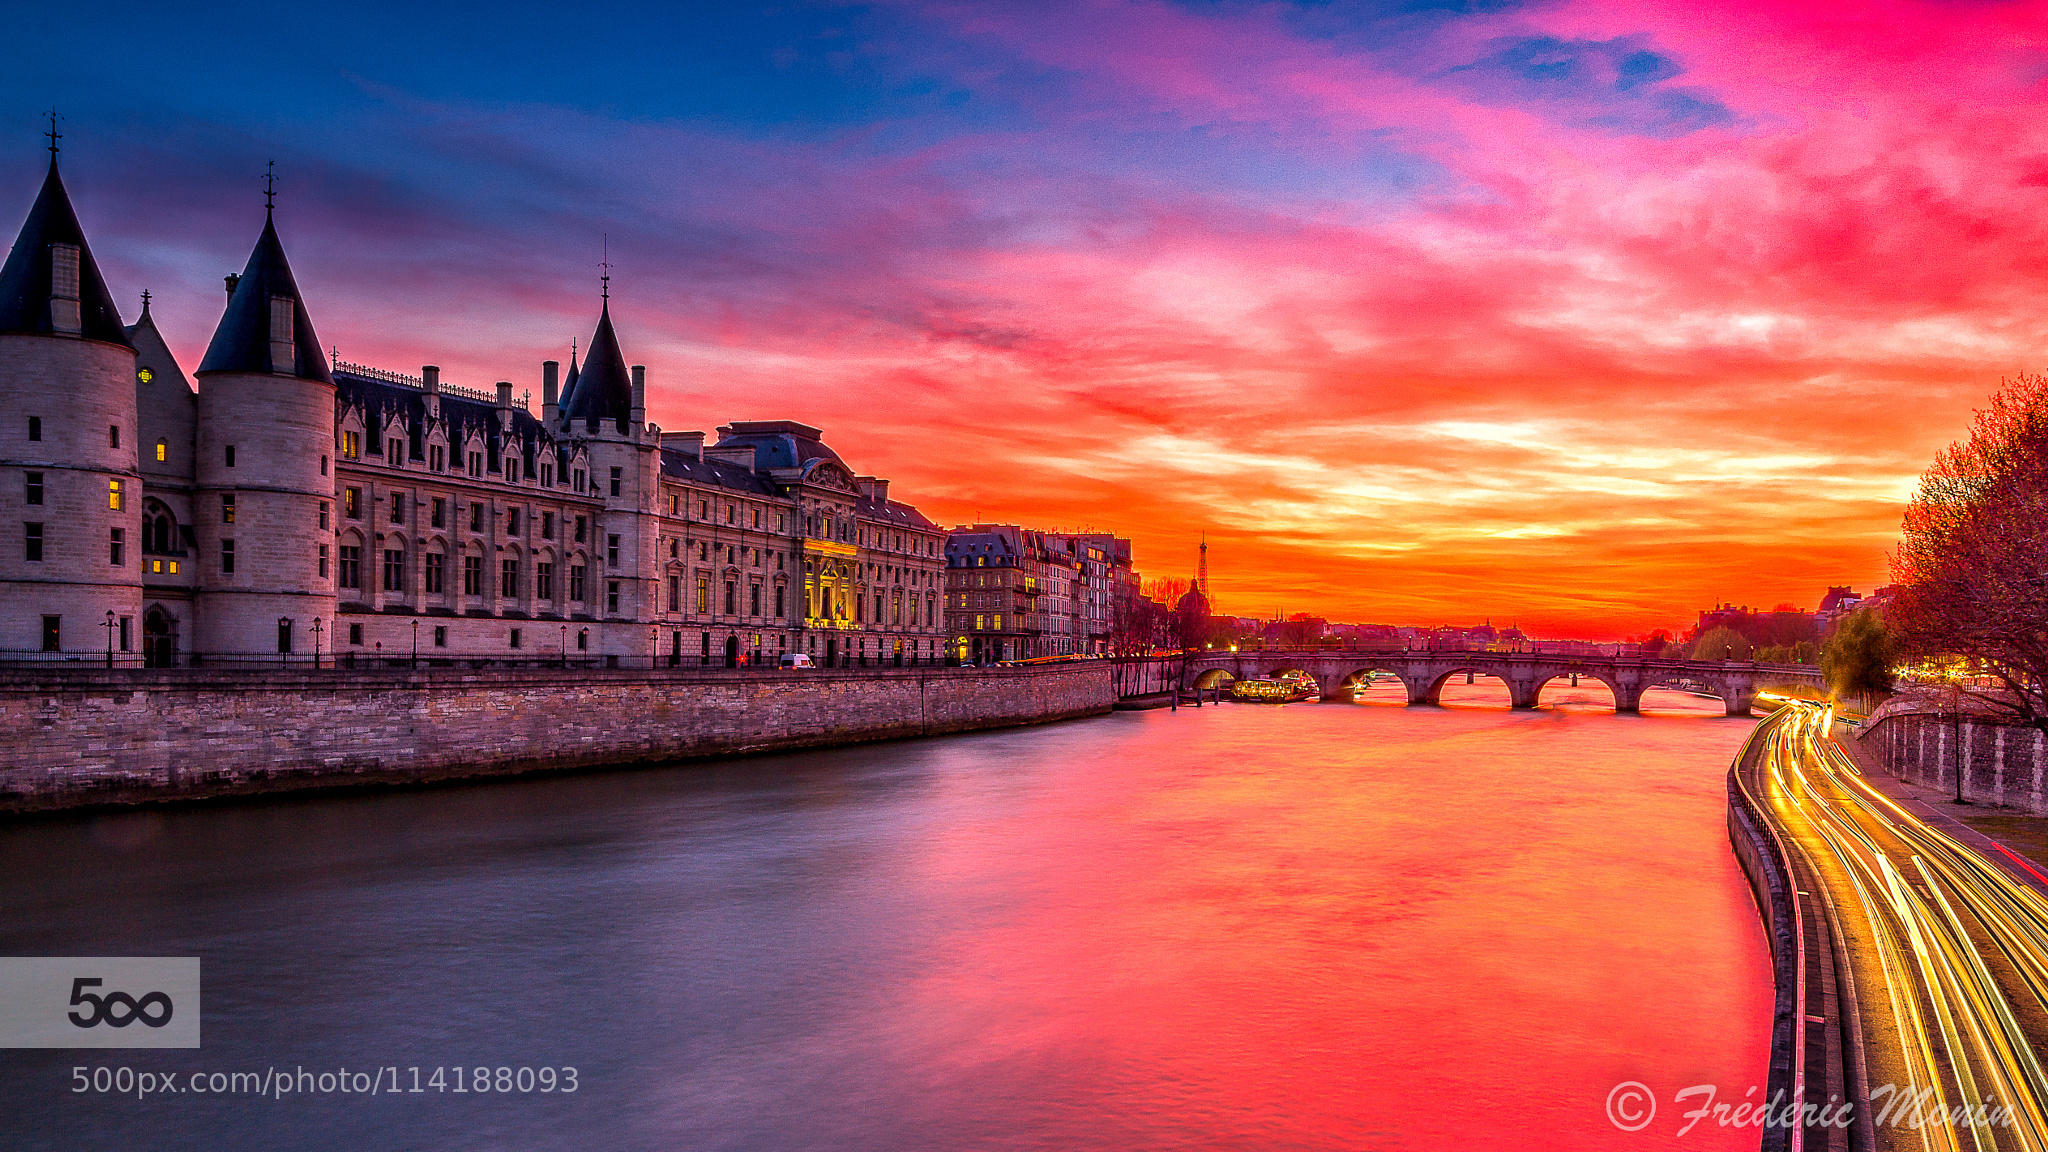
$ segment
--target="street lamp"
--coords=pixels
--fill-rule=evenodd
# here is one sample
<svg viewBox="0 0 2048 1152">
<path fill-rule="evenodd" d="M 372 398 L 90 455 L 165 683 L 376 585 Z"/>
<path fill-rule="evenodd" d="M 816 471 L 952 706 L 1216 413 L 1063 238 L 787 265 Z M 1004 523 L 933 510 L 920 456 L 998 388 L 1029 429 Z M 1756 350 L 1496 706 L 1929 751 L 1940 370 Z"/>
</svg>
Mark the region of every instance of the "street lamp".
<svg viewBox="0 0 2048 1152">
<path fill-rule="evenodd" d="M 419 630 L 419 620 L 416 618 L 411 621 L 412 639 L 412 654 L 411 659 L 413 670 L 417 668 Z"/>
<path fill-rule="evenodd" d="M 315 641 L 314 662 L 313 660 L 315 670 L 320 669 L 321 642 L 323 630 L 322 618 L 316 616 L 311 627 Z"/>
<path fill-rule="evenodd" d="M 106 666 L 110 671 L 113 666 L 113 639 L 116 613 L 110 609 L 105 614 L 105 621 L 103 626 L 107 632 Z"/>
<path fill-rule="evenodd" d="M 292 622 L 291 618 L 287 616 L 280 616 L 278 620 L 279 654 L 281 666 L 289 663 L 289 651 L 288 642 L 289 632 Z"/>
<path fill-rule="evenodd" d="M 1967 764 L 1962 752 L 1960 733 L 1961 701 L 1960 671 L 1951 668 L 1946 678 L 1950 706 L 1951 742 L 1954 749 L 1955 777 L 1955 803 L 1959 805 L 1969 804 L 1964 792 L 1964 774 Z"/>
<path fill-rule="evenodd" d="M 566 669 L 566 624 L 560 625 L 560 643 L 558 649 L 559 660 L 562 667 Z"/>
</svg>

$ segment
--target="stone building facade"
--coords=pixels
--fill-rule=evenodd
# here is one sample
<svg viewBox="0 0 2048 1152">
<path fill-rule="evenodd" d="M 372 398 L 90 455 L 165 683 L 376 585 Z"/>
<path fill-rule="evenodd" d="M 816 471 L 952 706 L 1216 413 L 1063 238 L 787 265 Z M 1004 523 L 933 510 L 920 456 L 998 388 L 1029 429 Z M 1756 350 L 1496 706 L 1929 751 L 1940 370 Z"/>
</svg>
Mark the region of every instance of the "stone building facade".
<svg viewBox="0 0 2048 1152">
<path fill-rule="evenodd" d="M 1062 533 L 1038 531 L 1014 525 L 979 524 L 952 529 L 946 540 L 946 582 L 948 623 L 954 658 L 978 663 L 1069 655 L 1098 655 L 1108 653 L 1114 607 L 1119 595 L 1135 595 L 1137 583 L 1129 540 L 1102 533 Z"/>
<path fill-rule="evenodd" d="M 157 329 L 145 297 L 138 321 L 124 326 L 73 212 L 53 158 L 40 193 L 0 277 L 0 529 L 0 658 L 87 659 L 160 666 L 288 658 L 548 661 L 679 666 L 766 664 L 791 651 L 834 665 L 924 665 L 945 659 L 944 532 L 910 505 L 890 499 L 888 481 L 854 472 L 813 427 L 787 420 L 732 422 L 715 433 L 665 431 L 647 419 L 645 368 L 627 365 L 605 299 L 581 365 L 540 364 L 541 413 L 514 399 L 510 381 L 485 391 L 444 385 L 434 365 L 415 375 L 327 361 L 270 214 L 242 273 L 227 278 L 227 305 L 202 361 L 189 377 Z"/>
</svg>

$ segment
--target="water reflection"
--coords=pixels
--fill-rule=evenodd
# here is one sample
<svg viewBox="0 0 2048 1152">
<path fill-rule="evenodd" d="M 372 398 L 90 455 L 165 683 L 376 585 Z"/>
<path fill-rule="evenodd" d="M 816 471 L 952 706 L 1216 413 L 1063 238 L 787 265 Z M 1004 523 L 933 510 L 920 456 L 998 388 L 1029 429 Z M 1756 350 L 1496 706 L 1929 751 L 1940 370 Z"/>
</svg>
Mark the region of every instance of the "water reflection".
<svg viewBox="0 0 2048 1152">
<path fill-rule="evenodd" d="M 206 960 L 206 1049 L 191 1054 L 120 1053 L 136 1069 L 576 1064 L 583 1089 L 574 1097 L 122 1101 L 65 1094 L 73 1053 L 0 1053 L 16 1104 L 0 1122 L 9 1147 L 284 1145 L 337 1147 L 1046 1148 L 1650 1147 L 1608 1126 L 1601 1104 L 1613 1083 L 1748 1085 L 1761 1079 L 1770 993 L 1765 944 L 1722 833 L 1721 773 L 1748 725 L 1714 718 L 1720 704 L 1668 693 L 1673 716 L 1613 717 L 1601 689 L 1556 692 L 1534 713 L 1491 708 L 1486 684 L 1452 684 L 1440 710 L 1334 705 L 1227 706 L 718 765 L 30 824 L 0 836 L 0 953 L 200 954 Z M 1695 1129 L 1687 1146 L 1754 1144 Z"/>
</svg>

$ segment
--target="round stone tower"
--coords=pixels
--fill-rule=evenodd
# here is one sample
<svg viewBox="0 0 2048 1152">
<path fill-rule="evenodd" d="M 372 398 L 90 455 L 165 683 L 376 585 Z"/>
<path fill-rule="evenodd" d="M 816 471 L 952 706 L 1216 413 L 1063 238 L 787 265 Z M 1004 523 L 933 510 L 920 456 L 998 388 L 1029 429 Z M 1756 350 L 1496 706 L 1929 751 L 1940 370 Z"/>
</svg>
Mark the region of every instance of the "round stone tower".
<svg viewBox="0 0 2048 1152">
<path fill-rule="evenodd" d="M 0 273 L 0 490 L 0 647 L 9 657 L 113 661 L 122 665 L 139 661 L 141 588 L 136 356 L 59 177 L 53 135 L 50 166 L 40 192 Z"/>
<path fill-rule="evenodd" d="M 335 385 L 274 226 L 274 213 L 267 213 L 265 226 L 242 274 L 229 280 L 229 302 L 197 373 L 195 524 L 200 574 L 194 649 L 204 657 L 311 657 L 319 622 L 322 652 L 328 649 L 335 616 L 339 558 L 333 554 Z"/>
</svg>

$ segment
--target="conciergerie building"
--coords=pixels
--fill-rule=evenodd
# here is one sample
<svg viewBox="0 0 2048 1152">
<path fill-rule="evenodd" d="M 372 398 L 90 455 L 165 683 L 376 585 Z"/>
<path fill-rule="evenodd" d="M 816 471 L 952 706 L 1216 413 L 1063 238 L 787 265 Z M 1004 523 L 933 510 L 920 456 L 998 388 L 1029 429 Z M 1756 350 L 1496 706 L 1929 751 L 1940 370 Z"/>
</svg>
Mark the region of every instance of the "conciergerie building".
<svg viewBox="0 0 2048 1152">
<path fill-rule="evenodd" d="M 775 662 L 783 652 L 809 653 L 818 664 L 926 664 L 944 659 L 945 533 L 876 478 L 855 474 L 812 426 L 785 420 L 734 422 L 705 433 L 664 431 L 646 419 L 644 367 L 628 366 L 609 313 L 608 286 L 580 364 L 541 363 L 538 416 L 502 381 L 491 392 L 446 386 L 432 365 L 413 375 L 327 361 L 269 210 L 243 272 L 226 278 L 225 307 L 202 360 L 189 375 L 170 352 L 143 300 L 136 322 L 124 324 L 61 182 L 53 139 L 49 170 L 0 274 L 0 656 L 173 666 L 275 658 L 496 658 L 680 665 Z"/>
</svg>

